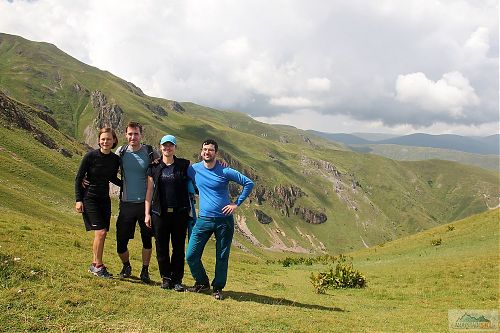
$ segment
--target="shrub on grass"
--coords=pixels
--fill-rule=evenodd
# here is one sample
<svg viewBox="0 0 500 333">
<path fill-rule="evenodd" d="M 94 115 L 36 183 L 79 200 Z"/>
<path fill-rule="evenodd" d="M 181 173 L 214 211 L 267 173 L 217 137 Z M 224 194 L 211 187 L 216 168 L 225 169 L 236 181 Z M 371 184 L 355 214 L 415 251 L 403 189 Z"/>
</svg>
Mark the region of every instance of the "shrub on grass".
<svg viewBox="0 0 500 333">
<path fill-rule="evenodd" d="M 352 288 L 364 288 L 367 282 L 365 276 L 353 268 L 352 263 L 346 261 L 345 257 L 341 257 L 335 268 L 330 267 L 329 271 L 323 272 L 319 272 L 317 275 L 311 272 L 310 280 L 315 291 L 319 294 L 324 294 L 329 287 L 335 289 Z"/>
<path fill-rule="evenodd" d="M 438 246 L 442 244 L 442 240 L 440 237 L 439 239 L 435 239 L 431 240 L 431 245 L 436 246 Z"/>
</svg>

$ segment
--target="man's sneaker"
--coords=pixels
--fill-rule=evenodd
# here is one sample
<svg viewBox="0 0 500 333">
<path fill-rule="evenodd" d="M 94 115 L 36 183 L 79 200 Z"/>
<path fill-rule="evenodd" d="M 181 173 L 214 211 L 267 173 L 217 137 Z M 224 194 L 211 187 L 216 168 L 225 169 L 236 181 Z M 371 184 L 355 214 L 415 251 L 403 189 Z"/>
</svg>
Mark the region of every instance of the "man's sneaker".
<svg viewBox="0 0 500 333">
<path fill-rule="evenodd" d="M 149 275 L 148 269 L 147 268 L 143 268 L 141 271 L 140 275 L 140 279 L 143 283 L 148 284 L 152 283 L 151 282 Z"/>
<path fill-rule="evenodd" d="M 172 283 L 170 278 L 163 278 L 163 280 L 161 286 L 162 289 L 172 289 Z"/>
<path fill-rule="evenodd" d="M 132 269 L 131 265 L 124 265 L 120 273 L 119 274 L 120 278 L 127 278 L 131 276 Z"/>
<path fill-rule="evenodd" d="M 193 287 L 187 288 L 187 291 L 192 292 L 201 292 L 206 291 L 210 289 L 210 286 L 207 284 L 201 284 L 195 283 Z"/>
<path fill-rule="evenodd" d="M 218 289 L 214 289 L 213 294 L 214 298 L 217 300 L 222 300 L 223 298 L 222 290 Z"/>
<path fill-rule="evenodd" d="M 93 274 L 95 275 L 102 278 L 112 278 L 113 275 L 107 271 L 107 269 L 104 265 L 96 269 L 96 272 Z"/>
<path fill-rule="evenodd" d="M 173 288 L 173 290 L 177 291 L 178 292 L 182 292 L 186 289 L 181 285 L 183 284 L 176 283 Z"/>
</svg>

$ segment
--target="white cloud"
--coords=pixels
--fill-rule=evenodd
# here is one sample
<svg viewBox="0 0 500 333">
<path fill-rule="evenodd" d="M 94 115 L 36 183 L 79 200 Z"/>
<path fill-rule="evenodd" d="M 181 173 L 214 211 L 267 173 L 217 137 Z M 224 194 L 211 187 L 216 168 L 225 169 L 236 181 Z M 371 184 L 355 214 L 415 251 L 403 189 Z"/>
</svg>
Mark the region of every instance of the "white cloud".
<svg viewBox="0 0 500 333">
<path fill-rule="evenodd" d="M 437 113 L 446 113 L 457 118 L 463 116 L 464 108 L 468 106 L 475 106 L 479 104 L 479 98 L 475 93 L 468 80 L 459 72 L 456 71 L 444 74 L 442 78 L 435 82 L 429 79 L 421 72 L 404 75 L 399 75 L 396 81 L 396 99 L 402 102 L 412 104 L 422 108 L 424 110 Z"/>
<path fill-rule="evenodd" d="M 398 135 L 403 135 L 415 133 L 444 134 L 458 134 L 470 136 L 482 136 L 493 133 L 498 133 L 499 127 L 498 122 L 490 122 L 472 126 L 453 123 L 436 122 L 429 126 L 415 126 L 411 124 L 401 124 L 394 126 L 387 126 L 381 121 L 360 121 L 344 115 L 331 115 L 321 114 L 312 110 L 303 109 L 301 110 L 296 110 L 290 113 L 284 113 L 270 117 L 254 117 L 254 119 L 263 122 L 273 124 L 284 124 L 296 127 L 305 130 L 313 130 L 331 133 L 353 133 L 357 132 L 374 133 L 384 133 Z"/>
<path fill-rule="evenodd" d="M 315 91 L 322 92 L 329 91 L 331 83 L 329 79 L 327 78 L 321 78 L 315 77 L 317 78 L 309 78 L 306 83 L 307 85 L 307 89 L 311 91 Z"/>
<path fill-rule="evenodd" d="M 271 98 L 269 102 L 271 105 L 278 106 L 293 108 L 297 109 L 298 108 L 307 108 L 317 106 L 314 102 L 306 98 L 302 97 L 277 97 L 275 98 Z"/>
<path fill-rule="evenodd" d="M 217 108 L 240 110 L 256 116 L 269 117 L 308 108 L 322 115 L 345 116 L 357 121 L 371 123 L 377 120 L 386 125 L 421 126 L 440 122 L 454 126 L 455 121 L 469 127 L 498 120 L 498 22 L 498 1 L 452 0 L 309 1 L 304 0 L 248 1 L 214 0 L 149 0 L 139 1 L 99 0 L 39 0 L 35 1 L 0 1 L 0 31 L 19 35 L 32 40 L 51 42 L 69 54 L 89 64 L 108 71 L 138 85 L 147 94 L 182 101 L 189 101 Z"/>
</svg>

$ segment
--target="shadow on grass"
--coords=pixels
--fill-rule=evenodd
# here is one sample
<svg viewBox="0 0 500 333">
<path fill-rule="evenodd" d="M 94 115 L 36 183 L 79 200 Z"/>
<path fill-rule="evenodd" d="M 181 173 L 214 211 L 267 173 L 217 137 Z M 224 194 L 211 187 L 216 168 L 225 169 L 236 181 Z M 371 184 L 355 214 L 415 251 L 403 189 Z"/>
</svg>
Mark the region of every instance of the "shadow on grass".
<svg viewBox="0 0 500 333">
<path fill-rule="evenodd" d="M 155 286 L 159 286 L 163 283 L 160 282 L 151 280 L 149 284 L 148 282 L 147 284 L 143 282 L 142 281 L 139 277 L 135 276 L 131 276 L 126 278 L 121 278 L 118 276 L 114 278 L 120 281 L 127 282 L 134 284 L 139 284 Z"/>
<path fill-rule="evenodd" d="M 224 291 L 224 295 L 226 298 L 230 298 L 237 301 L 251 302 L 255 302 L 263 304 L 276 305 L 280 305 L 296 307 L 318 310 L 329 311 L 346 312 L 342 309 L 337 307 L 329 307 L 320 305 L 312 304 L 308 304 L 297 302 L 282 298 L 278 298 L 262 295 L 246 292 L 228 291 Z"/>
</svg>

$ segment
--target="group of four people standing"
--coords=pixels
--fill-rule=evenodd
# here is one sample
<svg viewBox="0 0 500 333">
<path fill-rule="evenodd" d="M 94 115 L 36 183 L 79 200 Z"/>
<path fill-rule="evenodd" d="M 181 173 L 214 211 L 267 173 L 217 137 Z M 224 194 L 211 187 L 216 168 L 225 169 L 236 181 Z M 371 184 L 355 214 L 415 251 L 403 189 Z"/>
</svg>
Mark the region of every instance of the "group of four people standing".
<svg viewBox="0 0 500 333">
<path fill-rule="evenodd" d="M 163 288 L 184 291 L 182 283 L 184 271 L 186 232 L 191 229 L 186 258 L 196 284 L 187 291 L 200 292 L 210 289 L 209 280 L 201 260 L 204 248 L 212 233 L 216 239 L 216 259 L 215 276 L 212 282 L 213 294 L 216 299 L 222 299 L 222 290 L 226 285 L 229 253 L 234 231 L 233 212 L 250 194 L 254 183 L 241 173 L 216 161 L 218 146 L 216 141 L 210 139 L 203 142 L 201 152 L 202 162 L 192 164 L 187 160 L 174 156 L 177 146 L 176 137 L 166 134 L 160 141 L 161 156 L 157 155 L 151 146 L 141 144 L 142 125 L 131 121 L 126 128 L 127 144 L 117 149 L 117 154 L 111 154 L 117 143 L 116 135 L 111 128 L 102 128 L 99 133 L 99 148 L 85 154 L 75 180 L 76 210 L 82 214 L 87 230 L 94 230 L 93 262 L 88 271 L 100 277 L 111 277 L 103 263 L 102 257 L 105 239 L 110 226 L 111 206 L 109 195 L 109 181 L 120 186 L 120 210 L 117 222 L 117 252 L 123 264 L 120 278 L 130 277 L 132 270 L 129 260 L 128 243 L 134 236 L 135 226 L 139 223 L 143 247 L 142 252 L 143 265 L 139 279 L 146 283 L 150 282 L 148 269 L 152 251 L 152 237 L 155 237 L 157 259 Z M 231 180 L 243 186 L 243 190 L 233 204 L 230 199 L 228 185 Z M 197 220 L 194 210 L 193 197 L 193 181 L 199 191 L 199 212 Z M 121 180 L 116 177 L 119 168 L 121 172 Z M 170 241 L 173 245 L 170 255 Z M 194 225 L 189 224 L 196 220 Z"/>
</svg>

